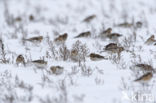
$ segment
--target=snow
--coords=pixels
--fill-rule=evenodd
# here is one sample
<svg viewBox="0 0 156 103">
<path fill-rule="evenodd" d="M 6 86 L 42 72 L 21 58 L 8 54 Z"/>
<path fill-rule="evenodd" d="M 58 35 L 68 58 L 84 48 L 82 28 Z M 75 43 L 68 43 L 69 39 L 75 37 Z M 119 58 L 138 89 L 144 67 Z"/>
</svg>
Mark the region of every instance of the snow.
<svg viewBox="0 0 156 103">
<path fill-rule="evenodd" d="M 0 103 L 127 103 L 136 102 L 138 101 L 123 100 L 123 92 L 129 94 L 141 91 L 145 93 L 149 92 L 154 97 L 154 101 L 141 101 L 141 103 L 156 103 L 156 95 L 155 74 L 150 82 L 146 85 L 134 82 L 136 78 L 141 76 L 142 73 L 135 72 L 134 63 L 146 63 L 151 65 L 156 69 L 156 63 L 155 61 L 156 57 L 155 50 L 156 46 L 152 45 L 145 45 L 145 42 L 151 35 L 156 33 L 155 27 L 156 27 L 156 0 L 87 0 L 0 0 L 0 39 L 2 39 L 4 45 L 4 49 L 6 53 L 6 57 L 9 61 L 9 63 L 0 63 Z M 83 44 L 85 44 L 89 50 L 89 52 L 86 57 L 86 62 L 82 62 L 81 66 L 76 62 L 74 62 L 69 58 L 65 61 L 60 57 L 59 52 L 60 45 L 56 45 L 53 41 L 54 39 L 64 33 L 68 33 L 68 37 L 65 43 L 68 50 L 71 50 L 74 43 L 78 40 Z M 128 37 L 133 40 L 130 43 L 130 47 L 124 47 L 128 50 L 133 52 L 122 51 L 120 59 L 113 59 L 116 55 L 112 55 L 106 52 L 102 52 L 105 46 L 113 41 L 107 39 L 105 40 L 98 37 L 101 31 L 110 27 L 113 27 L 112 33 L 119 33 L 123 35 L 118 42 L 122 46 L 127 43 L 123 40 Z M 129 28 L 118 27 L 114 25 L 122 23 L 126 20 L 128 23 L 140 21 L 144 24 L 141 28 L 134 29 L 133 27 Z M 41 70 L 29 62 L 33 60 L 43 59 L 48 62 L 47 66 Z M 35 44 L 30 42 L 26 42 L 23 45 L 23 38 L 29 38 L 42 35 L 44 38 L 40 44 Z M 107 60 L 95 61 L 91 61 L 89 57 L 89 53 L 97 53 L 110 59 Z M 64 67 L 64 72 L 60 75 L 56 75 L 50 72 L 50 66 L 60 66 Z M 23 18 L 21 22 L 14 22 L 13 25 L 8 25 L 6 21 L 8 20 L 5 14 L 8 8 L 9 19 L 19 17 Z M 27 62 L 26 66 L 22 65 L 16 66 L 16 60 L 17 56 L 22 54 Z M 87 31 L 91 31 L 92 36 L 87 38 L 73 38 L 81 33 Z M 94 14 L 97 16 L 89 23 L 82 22 L 85 18 Z M 54 49 L 52 50 L 56 51 L 55 58 L 51 51 L 52 45 L 49 45 L 48 40 L 53 43 Z M 28 16 L 32 14 L 36 20 L 30 21 Z M 20 83 L 18 85 L 17 81 L 25 83 L 23 88 Z M 134 31 L 136 34 L 136 42 L 134 39 Z M 33 87 L 31 91 L 29 87 Z M 32 99 L 28 100 L 31 96 Z M 86 71 L 83 71 L 84 67 Z M 11 96 L 13 96 L 13 101 L 11 97 Z M 0 60 L 2 57 L 1 53 Z M 1 47 L 0 52 L 2 52 Z"/>
</svg>

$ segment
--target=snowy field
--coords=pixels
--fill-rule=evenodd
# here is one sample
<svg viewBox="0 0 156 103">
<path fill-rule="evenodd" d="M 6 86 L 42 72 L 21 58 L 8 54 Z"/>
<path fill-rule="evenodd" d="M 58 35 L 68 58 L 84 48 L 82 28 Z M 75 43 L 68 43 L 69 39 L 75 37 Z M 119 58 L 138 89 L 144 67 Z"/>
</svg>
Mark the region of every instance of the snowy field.
<svg viewBox="0 0 156 103">
<path fill-rule="evenodd" d="M 156 0 L 0 0 L 0 103 L 156 103 L 156 79 L 155 75 L 156 61 L 156 40 L 153 38 L 156 33 Z M 117 44 L 120 47 L 125 48 L 121 51 L 116 48 L 117 52 L 106 50 L 106 46 L 111 43 Z M 150 72 L 153 76 L 148 80 L 144 79 L 135 82 L 135 80 Z M 145 64 L 153 68 L 152 71 L 142 69 L 145 67 L 137 68 L 136 64 Z M 101 55 L 97 57 L 91 56 L 93 53 Z M 107 32 L 108 28 L 111 28 L 111 33 Z M 22 60 L 18 61 L 19 54 Z M 68 34 L 65 36 L 59 36 L 64 34 Z M 38 37 L 35 40 L 34 37 Z M 41 62 L 37 61 L 35 60 L 40 60 Z"/>
</svg>

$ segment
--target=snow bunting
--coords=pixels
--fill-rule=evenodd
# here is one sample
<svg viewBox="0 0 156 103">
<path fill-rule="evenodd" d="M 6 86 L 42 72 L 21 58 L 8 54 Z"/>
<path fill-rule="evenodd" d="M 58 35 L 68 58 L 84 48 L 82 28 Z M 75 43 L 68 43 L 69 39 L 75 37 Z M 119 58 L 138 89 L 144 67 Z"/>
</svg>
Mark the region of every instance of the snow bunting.
<svg viewBox="0 0 156 103">
<path fill-rule="evenodd" d="M 109 43 L 111 44 L 106 45 L 105 50 L 113 53 L 120 53 L 125 49 L 122 47 L 117 46 L 117 44 L 113 43 Z"/>
<path fill-rule="evenodd" d="M 91 32 L 89 31 L 85 32 L 80 33 L 78 36 L 74 37 L 76 38 L 87 37 L 91 36 Z"/>
<path fill-rule="evenodd" d="M 30 15 L 29 18 L 30 21 L 33 21 L 34 20 L 34 16 L 32 15 Z"/>
<path fill-rule="evenodd" d="M 131 23 L 126 22 L 116 25 L 119 27 L 123 27 L 128 28 L 133 26 L 133 24 Z"/>
<path fill-rule="evenodd" d="M 133 81 L 138 82 L 143 82 L 144 83 L 150 81 L 152 79 L 153 75 L 151 72 L 149 72 L 147 73 L 135 80 Z"/>
<path fill-rule="evenodd" d="M 151 65 L 145 64 L 136 64 L 138 65 L 134 65 L 141 70 L 148 71 L 154 71 L 153 67 Z"/>
<path fill-rule="evenodd" d="M 82 21 L 89 23 L 87 22 L 89 22 L 95 18 L 97 16 L 95 15 L 91 15 L 87 17 Z"/>
<path fill-rule="evenodd" d="M 27 41 L 37 44 L 42 42 L 43 38 L 43 36 L 35 36 L 37 37 L 33 37 L 28 39 L 23 39 L 26 41 Z"/>
<path fill-rule="evenodd" d="M 97 61 L 105 59 L 108 59 L 106 58 L 105 57 L 98 54 L 92 53 L 90 55 L 90 59 L 93 61 Z"/>
<path fill-rule="evenodd" d="M 109 28 L 105 30 L 101 33 L 107 35 L 111 34 L 112 30 L 112 28 Z"/>
<path fill-rule="evenodd" d="M 117 41 L 119 37 L 123 36 L 122 35 L 117 33 L 112 33 L 109 35 L 107 35 L 108 38 L 114 41 Z"/>
<path fill-rule="evenodd" d="M 16 18 L 15 19 L 16 22 L 21 22 L 22 20 L 22 18 L 20 17 L 18 17 Z"/>
<path fill-rule="evenodd" d="M 45 68 L 47 65 L 47 61 L 41 60 L 35 60 L 31 62 L 37 67 L 40 68 Z"/>
<path fill-rule="evenodd" d="M 16 59 L 17 66 L 18 65 L 23 63 L 24 66 L 25 64 L 25 60 L 23 56 L 21 55 L 19 55 Z"/>
<path fill-rule="evenodd" d="M 54 41 L 58 44 L 64 43 L 66 40 L 68 36 L 68 35 L 69 34 L 65 33 L 61 35 L 60 34 L 57 38 L 56 37 Z"/>
<path fill-rule="evenodd" d="M 136 26 L 137 28 L 141 28 L 143 24 L 141 23 L 143 22 L 138 21 L 137 23 L 136 21 Z"/>
<path fill-rule="evenodd" d="M 150 45 L 154 44 L 156 42 L 155 37 L 153 34 L 152 36 L 151 36 L 146 40 L 145 44 Z"/>
<path fill-rule="evenodd" d="M 105 30 L 100 33 L 100 37 L 103 39 L 106 39 L 107 36 L 111 34 L 112 30 L 112 28 L 109 28 Z"/>
<path fill-rule="evenodd" d="M 50 69 L 54 75 L 55 74 L 58 75 L 63 73 L 64 68 L 60 66 L 51 66 Z"/>
<path fill-rule="evenodd" d="M 113 43 L 111 43 L 105 46 L 105 50 L 110 50 L 118 47 L 117 44 Z"/>
<path fill-rule="evenodd" d="M 70 56 L 72 60 L 76 62 L 77 60 L 78 62 L 78 51 L 76 50 L 72 50 L 71 52 L 71 56 Z"/>
</svg>

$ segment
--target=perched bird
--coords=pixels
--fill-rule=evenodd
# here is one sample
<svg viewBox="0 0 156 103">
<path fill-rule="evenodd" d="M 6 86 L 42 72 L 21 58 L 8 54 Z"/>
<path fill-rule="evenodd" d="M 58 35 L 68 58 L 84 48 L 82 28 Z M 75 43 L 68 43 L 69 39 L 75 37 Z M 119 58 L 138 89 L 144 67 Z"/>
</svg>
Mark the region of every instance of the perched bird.
<svg viewBox="0 0 156 103">
<path fill-rule="evenodd" d="M 34 20 L 34 16 L 32 15 L 30 15 L 29 18 L 30 21 L 33 21 Z"/>
<path fill-rule="evenodd" d="M 35 60 L 31 62 L 37 67 L 40 68 L 45 68 L 47 65 L 47 61 L 41 60 Z"/>
<path fill-rule="evenodd" d="M 116 43 L 111 43 L 105 46 L 105 50 L 110 50 L 118 47 Z"/>
<path fill-rule="evenodd" d="M 28 41 L 33 43 L 37 43 L 37 44 L 42 42 L 43 38 L 43 36 L 35 36 L 37 37 L 33 37 L 28 39 L 25 39 L 23 40 Z"/>
<path fill-rule="evenodd" d="M 22 20 L 22 18 L 20 17 L 18 17 L 16 18 L 15 19 L 16 22 L 21 22 Z"/>
<path fill-rule="evenodd" d="M 56 38 L 54 40 L 57 44 L 64 43 L 66 40 L 68 36 L 67 32 L 66 34 L 65 32 L 64 34 L 60 35 Z"/>
<path fill-rule="evenodd" d="M 89 22 L 95 18 L 97 16 L 95 15 L 91 15 L 87 17 L 82 21 L 89 23 L 87 22 Z"/>
<path fill-rule="evenodd" d="M 71 56 L 71 60 L 76 61 L 74 62 L 78 61 L 78 51 L 76 50 L 72 50 L 71 53 L 70 58 Z"/>
<path fill-rule="evenodd" d="M 119 27 L 123 27 L 128 28 L 133 26 L 133 24 L 131 23 L 126 22 L 116 25 Z"/>
<path fill-rule="evenodd" d="M 145 64 L 136 64 L 138 65 L 134 65 L 141 70 L 148 71 L 154 71 L 153 67 L 151 65 Z"/>
<path fill-rule="evenodd" d="M 121 34 L 117 33 L 112 33 L 109 35 L 107 35 L 108 38 L 114 41 L 118 40 L 118 38 L 122 36 Z"/>
<path fill-rule="evenodd" d="M 152 36 L 151 36 L 146 40 L 145 44 L 150 45 L 154 44 L 156 42 L 155 37 L 153 34 Z"/>
<path fill-rule="evenodd" d="M 21 55 L 19 55 L 16 59 L 16 63 L 17 65 L 21 64 L 25 65 L 25 60 L 23 56 Z"/>
<path fill-rule="evenodd" d="M 50 69 L 54 75 L 55 74 L 58 75 L 63 73 L 64 68 L 60 66 L 51 66 Z"/>
<path fill-rule="evenodd" d="M 135 80 L 133 81 L 137 82 L 141 82 L 145 83 L 151 80 L 153 76 L 154 75 L 150 72 L 147 73 Z"/>
<path fill-rule="evenodd" d="M 89 31 L 85 32 L 80 33 L 78 36 L 74 37 L 76 38 L 87 37 L 91 36 L 91 32 Z"/>
<path fill-rule="evenodd" d="M 105 57 L 98 54 L 92 53 L 90 55 L 90 59 L 93 61 L 97 61 L 105 59 L 108 59 L 106 58 Z"/>
<path fill-rule="evenodd" d="M 109 43 L 111 44 L 106 45 L 104 50 L 108 51 L 112 53 L 120 53 L 125 49 L 122 47 L 117 46 L 117 44 L 113 43 Z"/>
<path fill-rule="evenodd" d="M 142 26 L 143 25 L 141 21 L 137 21 L 139 22 L 136 22 L 136 26 L 137 28 L 141 28 Z"/>
<path fill-rule="evenodd" d="M 111 34 L 112 30 L 112 28 L 109 28 L 105 30 L 101 33 L 103 34 L 107 34 L 105 35 Z"/>
<path fill-rule="evenodd" d="M 112 28 L 109 28 L 105 30 L 100 33 L 100 37 L 103 39 L 106 39 L 107 36 L 111 34 L 112 30 Z"/>
</svg>

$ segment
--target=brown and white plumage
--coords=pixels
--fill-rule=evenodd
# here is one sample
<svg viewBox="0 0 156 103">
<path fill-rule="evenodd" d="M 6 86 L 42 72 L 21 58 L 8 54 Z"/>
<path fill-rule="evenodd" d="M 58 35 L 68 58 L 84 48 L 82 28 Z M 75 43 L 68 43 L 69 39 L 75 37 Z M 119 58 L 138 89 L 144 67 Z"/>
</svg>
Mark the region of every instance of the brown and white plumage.
<svg viewBox="0 0 156 103">
<path fill-rule="evenodd" d="M 82 21 L 89 23 L 87 22 L 89 22 L 95 18 L 97 16 L 95 15 L 91 15 L 87 17 Z"/>
<path fill-rule="evenodd" d="M 40 68 L 45 68 L 47 65 L 47 61 L 41 60 L 35 60 L 31 62 L 37 67 Z"/>
<path fill-rule="evenodd" d="M 141 70 L 148 71 L 154 71 L 153 67 L 151 65 L 145 64 L 136 64 L 138 65 L 134 65 Z"/>
<path fill-rule="evenodd" d="M 83 32 L 81 33 L 77 36 L 74 38 L 79 38 L 86 37 L 90 37 L 91 36 L 91 32 L 89 31 L 85 31 L 87 32 Z"/>
<path fill-rule="evenodd" d="M 20 17 L 16 17 L 15 20 L 17 22 L 21 22 L 22 20 L 22 18 Z"/>
<path fill-rule="evenodd" d="M 56 37 L 54 41 L 57 42 L 62 42 L 66 41 L 66 40 L 68 36 L 68 35 L 69 34 L 65 33 L 61 35 L 60 34 L 57 38 Z"/>
<path fill-rule="evenodd" d="M 111 40 L 116 41 L 117 41 L 119 37 L 123 36 L 122 35 L 118 33 L 112 33 L 106 36 Z"/>
<path fill-rule="evenodd" d="M 117 46 L 117 44 L 113 43 L 109 43 L 111 44 L 106 45 L 104 50 L 107 51 L 109 51 L 113 53 L 119 53 L 123 51 L 125 49 L 122 47 Z"/>
<path fill-rule="evenodd" d="M 23 56 L 21 55 L 19 55 L 16 59 L 16 61 L 17 65 L 21 64 L 25 65 L 25 60 Z"/>
<path fill-rule="evenodd" d="M 133 24 L 131 23 L 126 22 L 116 25 L 119 27 L 123 27 L 128 28 L 133 26 Z"/>
<path fill-rule="evenodd" d="M 90 55 L 90 59 L 93 61 L 103 60 L 104 59 L 108 59 L 106 58 L 105 57 L 98 54 L 92 53 Z"/>
<path fill-rule="evenodd" d="M 116 43 L 111 43 L 105 46 L 105 50 L 108 50 L 113 49 L 118 47 Z"/>
<path fill-rule="evenodd" d="M 76 61 L 74 62 L 78 61 L 78 51 L 76 50 L 72 50 L 71 53 L 70 58 L 71 56 L 71 60 Z"/>
<path fill-rule="evenodd" d="M 136 24 L 137 29 L 138 28 L 141 28 L 143 24 L 141 21 L 137 21 Z"/>
<path fill-rule="evenodd" d="M 63 73 L 64 69 L 63 67 L 59 66 L 51 66 L 50 69 L 54 75 L 55 74 L 58 75 Z"/>
<path fill-rule="evenodd" d="M 145 44 L 150 45 L 154 44 L 156 42 L 155 37 L 153 34 L 152 36 L 151 36 L 146 40 Z"/>
<path fill-rule="evenodd" d="M 138 82 L 147 82 L 151 80 L 153 76 L 154 75 L 150 72 L 147 73 L 135 80 L 133 81 Z"/>
<path fill-rule="evenodd" d="M 101 33 L 107 35 L 111 34 L 112 30 L 112 28 L 109 28 L 105 30 Z"/>
<path fill-rule="evenodd" d="M 106 39 L 107 36 L 111 34 L 112 30 L 112 28 L 109 28 L 105 30 L 100 33 L 100 37 L 103 39 Z"/>
<path fill-rule="evenodd" d="M 121 34 L 117 33 L 112 33 L 106 37 L 108 37 L 108 38 L 112 39 L 114 37 L 118 37 L 123 36 Z"/>
<path fill-rule="evenodd" d="M 35 36 L 37 37 L 33 37 L 28 39 L 25 39 L 23 40 L 28 41 L 34 43 L 41 43 L 43 39 L 43 36 Z"/>
<path fill-rule="evenodd" d="M 29 18 L 30 21 L 33 21 L 34 20 L 34 16 L 32 15 L 30 15 Z"/>
</svg>

